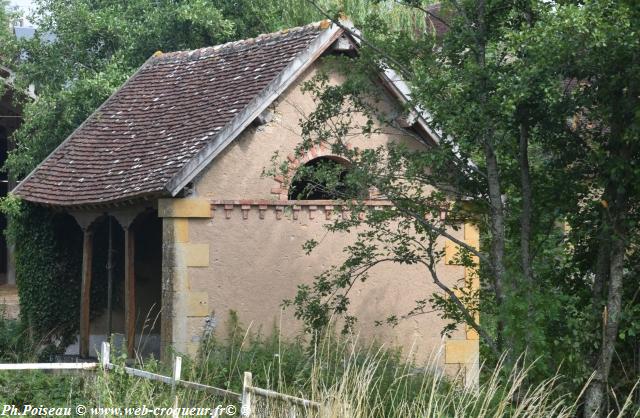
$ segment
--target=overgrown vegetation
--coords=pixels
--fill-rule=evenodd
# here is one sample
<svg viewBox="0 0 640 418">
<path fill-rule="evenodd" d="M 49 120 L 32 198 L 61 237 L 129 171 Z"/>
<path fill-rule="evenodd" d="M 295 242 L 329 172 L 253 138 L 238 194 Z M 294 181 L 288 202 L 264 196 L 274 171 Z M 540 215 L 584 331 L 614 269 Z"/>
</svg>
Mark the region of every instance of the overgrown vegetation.
<svg viewBox="0 0 640 418">
<path fill-rule="evenodd" d="M 254 385 L 321 402 L 324 406 L 320 416 L 300 409 L 297 416 L 317 416 L 343 418 L 413 416 L 434 417 L 573 417 L 578 403 L 564 394 L 557 376 L 529 388 L 525 384 L 530 369 L 520 363 L 504 374 L 499 363 L 494 371 L 487 370 L 487 379 L 477 390 L 453 384 L 438 369 L 435 360 L 422 366 L 401 357 L 398 352 L 374 345 L 369 345 L 353 336 L 337 336 L 329 332 L 320 336 L 312 348 L 299 340 L 282 340 L 276 330 L 267 336 L 243 328 L 232 314 L 229 325 L 229 334 L 223 339 L 205 338 L 197 356 L 185 359 L 182 378 L 239 392 L 244 371 L 251 370 L 254 376 Z M 62 376 L 35 372 L 0 372 L 0 403 L 19 406 L 25 405 L 72 406 L 80 404 L 91 407 L 117 408 L 145 406 L 152 407 L 210 407 L 221 404 L 237 403 L 237 399 L 222 399 L 213 397 L 202 392 L 178 388 L 174 398 L 170 386 L 126 375 L 120 367 L 114 371 L 91 374 Z M 289 412 L 288 406 L 279 402 L 256 401 L 259 417 L 282 417 Z M 147 360 L 140 366 L 149 371 L 170 375 L 170 369 L 154 360 Z M 126 356 L 112 352 L 112 362 L 122 366 Z M 629 399 L 620 401 L 626 403 L 620 417 L 631 411 Z"/>
<path fill-rule="evenodd" d="M 348 174 L 341 179 L 327 170 L 317 170 L 316 185 L 374 189 L 395 205 L 374 210 L 343 196 L 353 216 L 333 222 L 329 230 L 356 233 L 357 242 L 345 248 L 345 261 L 318 275 L 312 286 L 302 285 L 291 303 L 310 329 L 320 329 L 335 313 L 346 317 L 348 326 L 358 319 L 350 315 L 350 292 L 357 281 L 366 281 L 371 268 L 384 262 L 422 266 L 424 280 L 435 283 L 440 292 L 416 296 L 415 309 L 393 313 L 385 322 L 391 324 L 435 308 L 450 324 L 443 333 L 467 323 L 481 335 L 485 358 L 494 364 L 506 350 L 506 368 L 513 366 L 521 352 L 540 359 L 532 369 L 531 381 L 541 381 L 559 369 L 570 377 L 571 391 L 577 395 L 594 370 L 595 374 L 584 394 L 585 417 L 602 416 L 619 408 L 616 400 L 634 393 L 640 375 L 637 332 L 638 258 L 640 131 L 638 62 L 640 17 L 635 3 L 594 0 L 574 4 L 570 2 L 476 0 L 472 1 L 443 1 L 436 17 L 419 2 L 402 2 L 409 8 L 422 11 L 424 20 L 436 19 L 446 32 L 417 34 L 412 30 L 393 27 L 382 16 L 371 15 L 362 28 L 365 41 L 357 59 L 343 58 L 339 65 L 348 81 L 335 86 L 322 74 L 305 87 L 316 103 L 316 110 L 303 121 L 300 152 L 321 144 L 352 163 Z M 447 238 L 460 246 L 460 262 L 467 266 L 479 259 L 481 291 L 473 291 L 463 279 L 454 285 L 445 284 L 436 267 L 445 254 L 437 239 Z M 377 74 L 386 67 L 394 70 L 411 85 L 413 102 L 396 114 L 381 114 L 374 101 L 381 98 Z M 398 117 L 419 118 L 414 109 L 428 110 L 421 116 L 438 135 L 439 145 L 416 150 L 405 143 L 421 139 L 400 126 Z M 455 239 L 451 232 L 465 222 L 477 223 L 483 232 L 480 249 Z M 353 138 L 361 134 L 371 138 L 388 133 L 405 139 L 374 149 L 350 147 Z M 273 168 L 286 179 L 290 174 L 287 160 Z M 341 190 L 335 187 L 325 193 L 339 195 Z M 311 240 L 306 247 L 310 251 L 319 243 Z M 482 323 L 474 319 L 480 310 Z"/>
<path fill-rule="evenodd" d="M 75 341 L 78 325 L 76 319 L 79 315 L 79 301 L 77 295 L 80 290 L 81 246 L 82 238 L 80 232 L 73 219 L 68 215 L 53 212 L 49 209 L 8 198 L 2 202 L 3 211 L 11 216 L 12 221 L 6 231 L 7 238 L 12 242 L 16 243 L 14 257 L 17 266 L 16 281 L 20 296 L 20 315 L 32 341 L 28 346 L 33 346 L 36 340 L 40 346 L 37 352 L 39 357 L 48 360 L 51 354 L 59 352 Z"/>
</svg>

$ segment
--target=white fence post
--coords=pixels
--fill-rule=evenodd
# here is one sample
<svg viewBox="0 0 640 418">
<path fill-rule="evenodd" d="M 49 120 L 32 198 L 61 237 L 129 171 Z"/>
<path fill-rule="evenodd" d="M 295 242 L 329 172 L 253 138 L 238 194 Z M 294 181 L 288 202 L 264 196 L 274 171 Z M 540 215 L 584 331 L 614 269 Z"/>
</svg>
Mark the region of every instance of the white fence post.
<svg viewBox="0 0 640 418">
<path fill-rule="evenodd" d="M 182 360 L 180 356 L 176 356 L 174 360 L 173 372 L 172 383 L 172 395 L 174 395 L 176 389 L 177 381 L 179 381 L 181 377 L 181 364 Z"/>
<path fill-rule="evenodd" d="M 250 417 L 252 413 L 251 400 L 251 393 L 248 388 L 252 386 L 252 372 L 245 372 L 244 375 L 242 396 L 241 411 L 241 415 L 244 417 Z"/>
<path fill-rule="evenodd" d="M 110 359 L 110 346 L 109 342 L 103 341 L 101 347 L 101 360 L 102 366 L 104 370 L 108 370 L 109 369 Z"/>
<path fill-rule="evenodd" d="M 172 395 L 174 398 L 174 403 L 173 418 L 178 418 L 179 415 L 178 410 L 178 398 L 176 394 L 176 389 L 177 383 L 181 378 L 181 364 L 182 360 L 180 356 L 176 356 L 174 360 L 173 374 L 172 381 Z"/>
</svg>

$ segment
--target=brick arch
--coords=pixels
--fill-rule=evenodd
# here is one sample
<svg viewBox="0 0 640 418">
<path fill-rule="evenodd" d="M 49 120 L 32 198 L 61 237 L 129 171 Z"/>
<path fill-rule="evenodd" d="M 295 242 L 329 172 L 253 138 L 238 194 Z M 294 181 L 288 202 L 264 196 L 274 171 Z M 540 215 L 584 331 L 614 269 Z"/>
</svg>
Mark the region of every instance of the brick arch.
<svg viewBox="0 0 640 418">
<path fill-rule="evenodd" d="M 271 194 L 277 195 L 279 200 L 288 200 L 289 184 L 298 168 L 317 158 L 325 157 L 329 157 L 338 161 L 346 163 L 350 163 L 349 160 L 332 152 L 328 145 L 324 143 L 320 143 L 303 152 L 302 154 L 289 154 L 287 158 L 289 162 L 289 169 L 287 175 L 276 175 L 274 178 L 276 185 L 271 189 Z"/>
</svg>

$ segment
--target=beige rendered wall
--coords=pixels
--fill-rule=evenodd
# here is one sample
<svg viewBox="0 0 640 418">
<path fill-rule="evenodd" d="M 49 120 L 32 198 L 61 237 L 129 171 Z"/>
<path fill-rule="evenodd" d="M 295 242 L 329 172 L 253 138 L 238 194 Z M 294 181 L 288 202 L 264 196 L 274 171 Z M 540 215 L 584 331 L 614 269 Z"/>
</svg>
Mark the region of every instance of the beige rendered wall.
<svg viewBox="0 0 640 418">
<path fill-rule="evenodd" d="M 314 276 L 343 260 L 342 248 L 353 240 L 353 235 L 328 233 L 324 226 L 341 213 L 328 201 L 288 201 L 280 180 L 263 176 L 263 169 L 270 167 L 272 157 L 277 151 L 282 159 L 291 156 L 300 139 L 299 120 L 315 108 L 310 95 L 300 92 L 300 83 L 294 83 L 271 108 L 275 118 L 259 128 L 249 128 L 212 162 L 194 183 L 195 194 L 192 198 L 161 200 L 158 214 L 164 218 L 163 289 L 163 341 L 181 351 L 194 352 L 204 329 L 209 326 L 222 334 L 229 310 L 237 310 L 240 320 L 256 329 L 262 327 L 267 333 L 274 324 L 280 324 L 285 334 L 294 335 L 301 329 L 290 311 L 281 312 L 282 300 L 295 296 L 297 284 L 312 282 Z M 443 341 L 439 333 L 445 324 L 433 313 L 401 322 L 397 327 L 375 327 L 374 322 L 392 314 L 403 315 L 415 306 L 415 301 L 439 291 L 424 268 L 386 263 L 375 267 L 368 282 L 352 289 L 351 313 L 357 317 L 363 340 L 377 338 L 391 345 L 413 349 L 418 359 L 423 360 L 434 352 L 440 352 L 439 363 L 450 373 L 462 368 L 465 373 L 474 375 L 477 368 L 478 337 L 462 329 L 454 333 L 452 341 Z M 393 141 L 403 141 L 413 147 L 420 146 L 412 139 L 391 131 L 371 139 L 357 138 L 352 145 L 362 148 L 373 147 Z M 438 268 L 442 280 L 451 285 L 469 274 L 462 266 L 448 265 L 444 259 Z M 451 233 L 459 239 L 477 239 L 477 230 L 469 225 Z M 309 256 L 304 253 L 302 244 L 312 237 L 321 243 Z M 299 161 L 329 152 L 319 147 Z M 301 81 L 310 79 L 318 68 L 314 66 L 302 76 Z M 447 248 L 448 260 L 456 248 L 442 240 L 441 245 Z M 385 107 L 391 112 L 393 101 L 388 98 Z M 340 82 L 339 77 L 332 75 L 333 82 Z"/>
</svg>

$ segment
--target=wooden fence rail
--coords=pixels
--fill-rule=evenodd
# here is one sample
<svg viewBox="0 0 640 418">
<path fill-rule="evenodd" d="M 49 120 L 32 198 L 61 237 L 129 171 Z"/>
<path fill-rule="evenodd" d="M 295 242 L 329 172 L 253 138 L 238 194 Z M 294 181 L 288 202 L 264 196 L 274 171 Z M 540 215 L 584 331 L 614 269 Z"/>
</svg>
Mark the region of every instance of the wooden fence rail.
<svg viewBox="0 0 640 418">
<path fill-rule="evenodd" d="M 225 398 L 241 401 L 241 416 L 246 417 L 254 416 L 253 396 L 282 401 L 288 404 L 305 408 L 319 409 L 323 404 L 317 402 L 253 386 L 251 372 L 244 372 L 243 389 L 242 394 L 225 389 L 194 382 L 186 381 L 181 379 L 181 370 L 182 358 L 177 355 L 174 359 L 172 376 L 166 376 L 126 366 L 117 365 L 110 362 L 110 346 L 109 342 L 103 342 L 101 348 L 101 355 L 100 362 L 68 363 L 36 363 L 0 364 L 0 370 L 71 370 L 76 371 L 80 370 L 95 371 L 101 369 L 108 371 L 122 368 L 124 372 L 130 375 L 171 385 L 173 394 L 178 386 L 191 389 L 204 391 Z"/>
<path fill-rule="evenodd" d="M 29 363 L 7 364 L 0 364 L 0 370 L 93 370 L 98 369 L 99 363 L 91 362 L 86 363 Z"/>
</svg>

